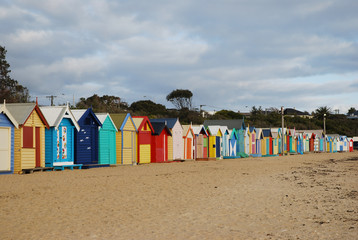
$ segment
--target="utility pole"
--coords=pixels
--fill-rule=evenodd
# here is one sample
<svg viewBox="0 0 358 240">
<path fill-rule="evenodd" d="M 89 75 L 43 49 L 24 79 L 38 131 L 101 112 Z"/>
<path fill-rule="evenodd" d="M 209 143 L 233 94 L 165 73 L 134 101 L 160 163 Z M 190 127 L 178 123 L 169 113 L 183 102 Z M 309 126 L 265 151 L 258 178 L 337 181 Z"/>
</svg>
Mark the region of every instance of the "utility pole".
<svg viewBox="0 0 358 240">
<path fill-rule="evenodd" d="M 51 99 L 51 106 L 54 106 L 53 99 L 54 101 L 54 97 L 55 98 L 58 96 L 50 95 L 52 96 L 47 96 L 45 97 Z"/>
<path fill-rule="evenodd" d="M 284 154 L 284 116 L 283 105 L 281 108 L 282 124 L 281 139 L 281 147 L 282 157 Z"/>
<path fill-rule="evenodd" d="M 201 113 L 204 118 L 204 114 L 202 114 L 202 107 L 207 105 L 200 105 L 200 115 Z"/>
<path fill-rule="evenodd" d="M 326 114 L 323 115 L 324 119 L 323 118 L 324 122 L 324 152 L 326 152 L 326 147 L 327 149 L 326 142 L 326 126 L 325 122 L 326 118 Z"/>
</svg>

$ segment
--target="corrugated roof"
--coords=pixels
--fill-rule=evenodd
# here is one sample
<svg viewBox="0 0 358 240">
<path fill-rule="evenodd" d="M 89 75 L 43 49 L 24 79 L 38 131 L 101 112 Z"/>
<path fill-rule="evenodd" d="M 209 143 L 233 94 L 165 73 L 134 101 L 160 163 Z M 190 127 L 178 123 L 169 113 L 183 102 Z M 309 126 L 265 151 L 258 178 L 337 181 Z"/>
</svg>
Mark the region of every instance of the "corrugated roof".
<svg viewBox="0 0 358 240">
<path fill-rule="evenodd" d="M 227 120 L 205 120 L 203 124 L 206 127 L 211 125 L 215 125 L 226 126 L 229 128 L 227 129 L 234 129 L 232 128 L 238 129 L 242 128 L 244 124 L 244 120 L 240 119 L 231 119 Z"/>
</svg>

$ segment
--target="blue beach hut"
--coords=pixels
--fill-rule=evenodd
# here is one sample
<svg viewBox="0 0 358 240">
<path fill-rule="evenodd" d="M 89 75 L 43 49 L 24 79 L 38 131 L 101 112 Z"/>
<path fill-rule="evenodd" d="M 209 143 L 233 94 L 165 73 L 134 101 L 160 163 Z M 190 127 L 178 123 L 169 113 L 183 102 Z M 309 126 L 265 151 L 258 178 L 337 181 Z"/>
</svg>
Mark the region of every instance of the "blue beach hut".
<svg viewBox="0 0 358 240">
<path fill-rule="evenodd" d="M 40 108 L 49 125 L 49 129 L 45 129 L 45 167 L 52 167 L 69 165 L 73 165 L 75 156 L 74 146 L 75 136 L 75 132 L 79 132 L 80 128 L 71 111 L 68 106 L 49 106 L 45 107 L 40 107 Z"/>
<path fill-rule="evenodd" d="M 5 102 L 0 105 L 0 174 L 12 174 L 14 171 L 14 127 L 18 128 L 18 124 L 11 114 L 6 108 Z"/>
<path fill-rule="evenodd" d="M 71 110 L 80 127 L 80 131 L 75 132 L 75 163 L 78 164 L 90 165 L 93 164 L 98 164 L 98 130 L 102 125 L 98 118 L 96 116 L 91 107 L 86 110 L 85 109 Z"/>
</svg>

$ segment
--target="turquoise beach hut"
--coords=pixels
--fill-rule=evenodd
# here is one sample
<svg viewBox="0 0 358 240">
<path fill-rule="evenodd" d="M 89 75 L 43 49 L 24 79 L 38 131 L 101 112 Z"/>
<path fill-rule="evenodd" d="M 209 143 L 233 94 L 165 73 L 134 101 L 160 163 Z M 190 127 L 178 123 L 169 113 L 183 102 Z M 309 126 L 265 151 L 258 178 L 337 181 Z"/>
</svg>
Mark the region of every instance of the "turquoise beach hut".
<svg viewBox="0 0 358 240">
<path fill-rule="evenodd" d="M 0 174 L 12 174 L 14 171 L 14 127 L 18 128 L 18 124 L 11 114 L 6 108 L 5 103 L 0 105 Z"/>
<path fill-rule="evenodd" d="M 241 128 L 237 130 L 237 135 L 238 139 L 237 144 L 237 154 L 235 155 L 240 156 L 240 154 L 244 154 L 245 152 L 245 139 L 244 134 L 245 136 L 245 130 L 242 128 Z"/>
<path fill-rule="evenodd" d="M 232 130 L 230 130 L 229 147 L 229 156 L 234 157 L 232 156 L 236 156 L 237 150 L 237 144 L 238 138 L 236 129 L 235 128 Z"/>
<path fill-rule="evenodd" d="M 74 116 L 68 106 L 47 106 L 45 107 L 40 107 L 40 109 L 47 121 L 49 125 L 49 129 L 45 129 L 45 167 L 51 167 L 73 165 L 74 163 L 74 151 L 75 131 L 77 132 L 81 130 Z"/>
<path fill-rule="evenodd" d="M 101 164 L 112 164 L 112 165 L 116 164 L 116 134 L 118 131 L 112 119 L 108 113 L 96 113 L 96 115 L 99 120 L 102 124 L 102 125 L 99 129 L 99 134 L 98 132 L 99 137 L 98 142 L 99 149 L 98 150 L 98 163 Z"/>
</svg>

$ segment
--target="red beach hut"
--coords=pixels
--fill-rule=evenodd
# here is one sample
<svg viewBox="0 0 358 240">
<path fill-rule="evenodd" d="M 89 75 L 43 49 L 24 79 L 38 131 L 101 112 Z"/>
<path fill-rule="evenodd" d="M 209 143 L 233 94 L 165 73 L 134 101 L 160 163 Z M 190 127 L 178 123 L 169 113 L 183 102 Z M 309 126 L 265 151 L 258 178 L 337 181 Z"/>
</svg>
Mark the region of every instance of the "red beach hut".
<svg viewBox="0 0 358 240">
<path fill-rule="evenodd" d="M 153 129 L 151 151 L 151 162 L 164 162 L 168 161 L 168 136 L 172 136 L 172 135 L 169 129 L 165 123 L 166 122 L 151 122 Z"/>
</svg>

